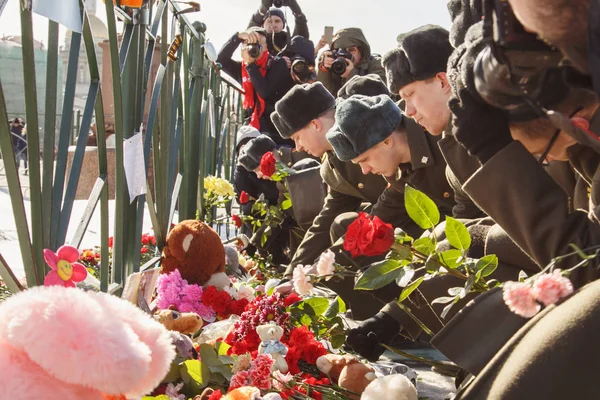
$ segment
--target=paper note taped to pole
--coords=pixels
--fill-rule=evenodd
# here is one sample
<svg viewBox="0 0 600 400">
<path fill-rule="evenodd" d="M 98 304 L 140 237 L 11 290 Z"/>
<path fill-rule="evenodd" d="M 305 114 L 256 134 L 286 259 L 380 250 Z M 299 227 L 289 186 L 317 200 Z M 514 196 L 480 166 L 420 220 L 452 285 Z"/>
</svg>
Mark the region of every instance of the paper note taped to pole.
<svg viewBox="0 0 600 400">
<path fill-rule="evenodd" d="M 82 33 L 82 19 L 79 0 L 32 0 L 32 11 L 51 20 L 61 24 L 75 32 Z"/>
<path fill-rule="evenodd" d="M 131 204 L 137 196 L 146 194 L 147 189 L 146 182 L 146 173 L 143 149 L 142 134 L 140 129 L 140 132 L 136 132 L 131 138 L 125 140 L 123 148 L 125 173 L 129 192 L 130 202 Z"/>
</svg>

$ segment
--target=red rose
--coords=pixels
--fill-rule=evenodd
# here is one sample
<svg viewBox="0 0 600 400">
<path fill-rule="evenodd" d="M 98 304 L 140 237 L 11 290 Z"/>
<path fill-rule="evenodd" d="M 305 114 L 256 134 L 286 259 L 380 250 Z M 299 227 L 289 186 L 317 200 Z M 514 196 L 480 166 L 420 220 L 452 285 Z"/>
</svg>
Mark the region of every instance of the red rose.
<svg viewBox="0 0 600 400">
<path fill-rule="evenodd" d="M 359 256 L 361 253 L 359 247 L 359 240 L 361 233 L 369 228 L 369 220 L 367 214 L 361 211 L 357 217 L 348 227 L 344 238 L 343 249 L 350 252 L 353 258 Z"/>
<path fill-rule="evenodd" d="M 380 218 L 376 216 L 371 220 L 366 213 L 359 213 L 358 218 L 350 224 L 347 230 L 344 241 L 344 250 L 350 251 L 352 257 L 356 257 L 361 255 L 370 256 L 383 254 L 389 250 L 394 241 L 394 231 L 392 226 L 383 222 Z"/>
<path fill-rule="evenodd" d="M 113 237 L 109 237 L 108 240 L 108 247 L 111 248 L 113 247 L 113 243 L 114 239 Z"/>
<path fill-rule="evenodd" d="M 264 176 L 269 177 L 270 177 L 275 173 L 276 169 L 276 160 L 272 152 L 266 152 L 262 157 L 260 162 L 260 166 L 261 172 Z"/>
<path fill-rule="evenodd" d="M 247 192 L 243 191 L 242 191 L 239 197 L 239 201 L 241 205 L 247 204 L 249 202 L 250 198 L 249 194 Z"/>
<path fill-rule="evenodd" d="M 232 220 L 234 224 L 237 228 L 241 228 L 242 226 L 242 220 L 239 215 L 234 215 L 236 214 L 232 215 Z"/>
</svg>

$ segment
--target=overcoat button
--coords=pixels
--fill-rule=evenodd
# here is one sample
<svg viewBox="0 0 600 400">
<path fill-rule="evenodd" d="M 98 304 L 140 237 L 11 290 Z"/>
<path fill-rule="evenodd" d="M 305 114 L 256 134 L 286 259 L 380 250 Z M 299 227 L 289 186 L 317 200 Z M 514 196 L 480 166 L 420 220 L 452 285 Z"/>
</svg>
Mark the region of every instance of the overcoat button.
<svg viewBox="0 0 600 400">
<path fill-rule="evenodd" d="M 450 197 L 450 193 L 448 192 L 444 192 L 443 195 L 444 198 L 448 198 Z"/>
<path fill-rule="evenodd" d="M 359 183 L 358 186 L 359 189 L 363 189 L 364 188 L 364 184 L 363 183 Z"/>
</svg>

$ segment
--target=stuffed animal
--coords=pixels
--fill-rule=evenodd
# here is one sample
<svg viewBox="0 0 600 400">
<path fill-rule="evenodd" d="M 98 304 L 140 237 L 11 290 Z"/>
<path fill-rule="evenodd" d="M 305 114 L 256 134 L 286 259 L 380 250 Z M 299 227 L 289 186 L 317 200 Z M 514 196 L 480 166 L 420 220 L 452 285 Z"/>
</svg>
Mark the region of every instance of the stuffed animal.
<svg viewBox="0 0 600 400">
<path fill-rule="evenodd" d="M 183 279 L 186 279 L 188 283 L 202 286 L 213 285 L 221 289 L 230 283 L 225 273 L 225 251 L 219 235 L 209 226 L 198 220 L 184 220 L 175 226 L 168 234 L 163 251 L 161 263 L 161 273 L 168 273 L 178 269 Z"/>
<path fill-rule="evenodd" d="M 168 331 L 159 323 L 129 302 L 108 294 L 58 286 L 32 288 L 12 296 L 0 305 L 0 373 L 2 384 L 2 398 L 14 400 L 42 399 L 47 400 L 79 399 L 96 400 L 138 398 L 152 391 L 161 381 L 168 371 L 175 354 Z"/>
<path fill-rule="evenodd" d="M 198 358 L 198 354 L 191 339 L 186 335 L 191 335 L 201 329 L 203 322 L 201 318 L 195 313 L 182 313 L 172 310 L 162 310 L 153 316 L 154 318 L 170 331 L 170 336 L 180 358 L 186 360 Z"/>
<path fill-rule="evenodd" d="M 316 362 L 318 369 L 322 372 L 330 376 L 341 387 L 354 393 L 361 394 L 370 383 L 376 379 L 375 372 L 373 368 L 359 361 L 358 358 L 348 354 L 344 355 L 328 354 L 319 357 Z M 357 400 L 359 396 L 348 396 Z"/>
<path fill-rule="evenodd" d="M 176 310 L 162 310 L 155 315 L 155 319 L 163 325 L 166 329 L 184 334 L 193 334 L 202 328 L 203 324 L 203 321 L 198 314 L 191 312 L 185 313 L 181 313 Z"/>
<path fill-rule="evenodd" d="M 288 349 L 281 341 L 284 332 L 283 328 L 273 323 L 268 323 L 270 324 L 261 325 L 256 328 L 256 331 L 261 340 L 261 343 L 258 350 L 258 354 L 270 354 L 274 361 L 272 368 L 273 371 L 278 370 L 284 374 L 288 372 L 288 366 L 285 359 Z"/>
<path fill-rule="evenodd" d="M 362 394 L 361 400 L 379 400 L 384 398 L 388 399 L 403 400 L 417 400 L 418 398 L 417 392 L 415 387 L 406 376 L 399 374 L 395 374 L 382 377 L 376 379 L 368 385 Z"/>
</svg>

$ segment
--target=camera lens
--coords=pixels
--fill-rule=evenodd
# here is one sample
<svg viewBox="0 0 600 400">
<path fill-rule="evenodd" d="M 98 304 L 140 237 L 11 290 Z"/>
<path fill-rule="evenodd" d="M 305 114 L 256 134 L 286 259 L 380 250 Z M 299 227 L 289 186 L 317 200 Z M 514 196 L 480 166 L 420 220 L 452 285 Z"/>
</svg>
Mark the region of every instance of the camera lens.
<svg viewBox="0 0 600 400">
<path fill-rule="evenodd" d="M 343 57 L 339 57 L 332 63 L 331 68 L 330 68 L 332 72 L 338 75 L 342 75 L 346 71 L 347 65 L 346 61 Z"/>
<path fill-rule="evenodd" d="M 301 60 L 297 60 L 293 62 L 292 67 L 293 71 L 297 74 L 301 74 L 302 72 L 306 70 L 306 65 L 305 61 Z"/>
<path fill-rule="evenodd" d="M 281 0 L 273 0 L 273 6 L 277 8 L 281 8 L 283 5 L 283 1 Z"/>
<path fill-rule="evenodd" d="M 260 54 L 261 50 L 261 46 L 257 44 L 251 44 L 247 46 L 247 48 L 248 54 L 253 58 L 257 58 Z"/>
</svg>

